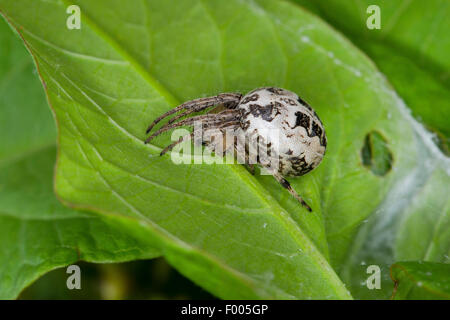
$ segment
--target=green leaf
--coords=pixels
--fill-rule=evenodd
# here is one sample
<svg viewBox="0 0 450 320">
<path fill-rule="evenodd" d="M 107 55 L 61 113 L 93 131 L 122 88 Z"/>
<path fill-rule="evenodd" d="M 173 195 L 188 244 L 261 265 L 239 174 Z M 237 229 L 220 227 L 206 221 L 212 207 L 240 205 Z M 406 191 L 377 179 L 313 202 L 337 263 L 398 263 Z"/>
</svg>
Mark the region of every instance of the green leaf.
<svg viewBox="0 0 450 320">
<path fill-rule="evenodd" d="M 55 128 L 42 90 L 30 56 L 19 39 L 15 37 L 5 22 L 0 21 L 1 70 L 0 87 L 0 129 L 1 133 L 0 146 L 0 299 L 8 299 L 15 298 L 21 290 L 37 278 L 50 270 L 82 260 L 94 262 L 114 262 L 154 257 L 158 254 L 152 247 L 147 235 L 137 223 L 131 220 L 72 210 L 59 203 L 53 193 L 52 182 L 53 167 L 55 160 Z"/>
<path fill-rule="evenodd" d="M 51 113 L 45 111 L 46 107 L 45 95 L 40 84 L 32 60 L 20 40 L 14 37 L 10 28 L 4 21 L 0 21 L 0 105 L 1 109 L 0 116 L 0 164 L 13 161 L 25 155 L 31 151 L 55 144 L 56 132 Z M 20 112 L 21 108 L 25 108 L 24 112 Z"/>
<path fill-rule="evenodd" d="M 395 283 L 395 288 L 392 295 L 392 298 L 398 300 L 406 299 L 411 300 L 434 300 L 441 299 L 450 300 L 450 280 L 449 276 L 450 272 L 450 264 L 435 263 L 418 261 L 408 261 L 406 262 L 398 262 L 391 266 L 391 275 L 392 279 Z"/>
<path fill-rule="evenodd" d="M 211 292 L 222 298 L 351 298 L 337 273 L 341 274 L 349 286 L 362 275 L 359 269 L 353 274 L 349 271 L 359 264 L 359 245 L 371 244 L 375 249 L 379 243 L 361 233 L 368 217 L 405 220 L 408 207 L 431 205 L 426 196 L 416 204 L 412 200 L 440 167 L 442 181 L 431 182 L 430 190 L 442 190 L 448 182 L 449 162 L 433 144 L 430 135 L 410 117 L 403 103 L 368 58 L 327 25 L 295 5 L 281 1 L 179 1 L 174 5 L 167 2 L 77 1 L 82 11 L 82 30 L 67 30 L 66 25 L 66 1 L 0 1 L 0 8 L 8 20 L 22 35 L 40 69 L 50 102 L 58 119 L 59 145 L 55 182 L 57 195 L 68 205 L 139 220 L 147 230 L 148 237 L 175 268 Z M 170 140 L 169 134 L 156 140 L 154 145 L 143 145 L 145 128 L 156 116 L 186 100 L 227 91 L 245 92 L 266 85 L 285 87 L 298 93 L 313 106 L 325 124 L 329 146 L 323 163 L 314 172 L 290 182 L 314 209 L 309 214 L 269 176 L 252 176 L 243 167 L 235 165 L 174 165 L 169 156 L 159 157 L 158 153 Z M 382 154 L 392 155 L 392 163 L 383 166 L 382 176 L 375 174 L 363 164 L 362 153 L 366 136 L 377 131 L 383 138 Z M 443 218 L 439 223 L 432 219 L 431 225 L 447 225 L 448 204 L 439 202 L 432 214 Z M 432 258 L 443 259 L 442 252 L 448 251 L 449 234 L 438 232 L 440 242 Z M 383 255 L 380 263 L 392 262 L 392 255 Z M 402 201 L 398 203 L 395 197 L 401 190 Z M 404 229 L 398 228 L 392 235 L 396 236 Z"/>
<path fill-rule="evenodd" d="M 448 57 L 450 50 L 450 38 L 447 33 L 450 28 L 450 3 L 446 0 L 432 0 L 428 1 L 414 0 L 403 1 L 381 0 L 376 1 L 366 0 L 343 1 L 339 0 L 319 0 L 315 1 L 301 0 L 290 0 L 303 5 L 319 15 L 341 31 L 372 58 L 379 68 L 386 76 L 411 109 L 414 116 L 425 124 L 427 128 L 437 133 L 440 146 L 448 155 L 450 143 L 450 127 L 447 122 L 450 117 L 450 61 Z M 380 9 L 380 29 L 368 29 L 365 22 L 374 12 L 367 13 L 367 8 L 371 5 L 377 5 Z"/>
</svg>

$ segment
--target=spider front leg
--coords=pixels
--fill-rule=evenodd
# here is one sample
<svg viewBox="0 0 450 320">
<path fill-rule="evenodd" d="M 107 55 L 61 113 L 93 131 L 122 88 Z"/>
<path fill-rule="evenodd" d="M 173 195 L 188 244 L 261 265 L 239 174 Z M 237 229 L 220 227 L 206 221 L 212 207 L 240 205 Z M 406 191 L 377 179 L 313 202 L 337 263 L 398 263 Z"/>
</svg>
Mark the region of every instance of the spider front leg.
<svg viewBox="0 0 450 320">
<path fill-rule="evenodd" d="M 160 152 L 160 156 L 162 156 L 169 151 L 170 151 L 177 145 L 187 140 L 191 140 L 194 136 L 197 133 L 194 131 L 192 132 L 179 138 L 180 139 L 167 146 Z"/>
<path fill-rule="evenodd" d="M 148 143 L 154 138 L 162 133 L 167 131 L 171 129 L 183 126 L 193 126 L 197 121 L 209 126 L 214 125 L 220 125 L 225 124 L 236 119 L 236 110 L 225 110 L 217 114 L 209 114 L 201 115 L 185 119 L 171 124 L 167 123 L 154 133 L 145 140 L 145 143 Z"/>
<path fill-rule="evenodd" d="M 310 212 L 312 212 L 312 210 L 310 206 L 301 198 L 295 190 L 291 187 L 290 183 L 277 172 L 272 174 L 275 179 L 285 188 Z"/>
<path fill-rule="evenodd" d="M 185 116 L 195 112 L 199 112 L 204 110 L 208 108 L 219 104 L 223 104 L 226 108 L 231 109 L 235 108 L 239 103 L 242 97 L 242 95 L 238 93 L 224 93 L 216 96 L 201 98 L 189 101 L 182 104 L 175 108 L 168 111 L 157 118 L 150 124 L 145 133 L 149 133 L 155 125 L 165 118 L 180 111 L 185 110 L 185 111 L 169 121 L 169 123 L 172 123 L 178 119 Z"/>
</svg>

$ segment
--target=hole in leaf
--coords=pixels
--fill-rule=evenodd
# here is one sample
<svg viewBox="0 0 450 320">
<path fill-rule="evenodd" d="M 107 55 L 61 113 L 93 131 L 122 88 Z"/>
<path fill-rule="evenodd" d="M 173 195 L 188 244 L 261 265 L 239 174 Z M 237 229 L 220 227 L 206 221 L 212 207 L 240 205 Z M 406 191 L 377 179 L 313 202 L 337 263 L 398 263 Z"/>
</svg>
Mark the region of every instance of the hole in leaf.
<svg viewBox="0 0 450 320">
<path fill-rule="evenodd" d="M 379 133 L 375 131 L 371 131 L 366 135 L 363 147 L 361 151 L 362 161 L 364 166 L 371 170 L 375 175 L 382 176 L 386 175 L 392 168 L 393 156 L 391 152 L 388 147 L 387 140 Z"/>
</svg>

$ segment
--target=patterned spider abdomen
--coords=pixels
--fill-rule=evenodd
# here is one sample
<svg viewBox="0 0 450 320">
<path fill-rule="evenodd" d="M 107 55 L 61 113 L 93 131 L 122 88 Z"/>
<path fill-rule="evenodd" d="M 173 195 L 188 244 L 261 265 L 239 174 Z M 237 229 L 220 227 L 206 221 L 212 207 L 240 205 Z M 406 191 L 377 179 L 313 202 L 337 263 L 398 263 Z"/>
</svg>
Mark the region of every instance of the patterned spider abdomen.
<svg viewBox="0 0 450 320">
<path fill-rule="evenodd" d="M 259 136 L 258 145 L 265 144 L 268 150 L 268 157 L 279 159 L 277 171 L 284 176 L 301 176 L 312 170 L 320 164 L 325 153 L 327 141 L 323 124 L 313 109 L 296 94 L 284 89 L 269 87 L 253 90 L 243 97 L 237 107 L 240 113 L 240 127 L 246 138 Z M 258 162 L 265 160 L 258 157 Z"/>
</svg>

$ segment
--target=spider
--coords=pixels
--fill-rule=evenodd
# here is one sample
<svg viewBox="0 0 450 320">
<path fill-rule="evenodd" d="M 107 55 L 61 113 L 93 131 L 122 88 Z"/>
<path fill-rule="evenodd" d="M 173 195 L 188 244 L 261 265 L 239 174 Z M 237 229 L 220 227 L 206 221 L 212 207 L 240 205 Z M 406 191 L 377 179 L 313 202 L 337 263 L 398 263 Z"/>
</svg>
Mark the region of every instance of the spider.
<svg viewBox="0 0 450 320">
<path fill-rule="evenodd" d="M 240 162 L 249 165 L 253 171 L 254 164 L 250 162 L 250 150 L 266 147 L 267 155 L 256 155 L 256 164 L 264 168 L 310 212 L 311 208 L 298 194 L 284 177 L 304 175 L 318 166 L 322 160 L 325 153 L 327 142 L 325 131 L 322 123 L 313 109 L 295 93 L 284 89 L 272 87 L 264 87 L 253 90 L 244 96 L 239 93 L 222 93 L 215 96 L 196 99 L 186 102 L 156 118 L 147 129 L 147 135 L 157 123 L 169 116 L 174 115 L 167 123 L 148 137 L 144 142 L 147 143 L 160 134 L 174 128 L 184 126 L 193 126 L 197 122 L 202 124 L 201 142 L 215 152 L 225 153 L 237 152 L 237 157 Z M 235 138 L 230 147 L 218 149 L 216 141 L 207 141 L 203 137 L 212 132 L 220 132 L 224 134 L 227 129 Z M 171 150 L 176 145 L 193 137 L 198 129 L 169 145 L 162 150 L 161 155 Z M 211 109 L 204 114 L 185 118 L 187 115 Z M 277 162 L 277 166 L 272 166 L 274 158 Z"/>
</svg>

